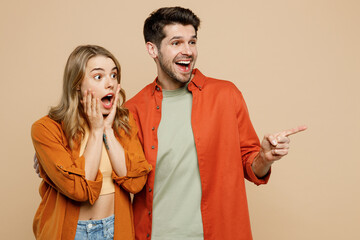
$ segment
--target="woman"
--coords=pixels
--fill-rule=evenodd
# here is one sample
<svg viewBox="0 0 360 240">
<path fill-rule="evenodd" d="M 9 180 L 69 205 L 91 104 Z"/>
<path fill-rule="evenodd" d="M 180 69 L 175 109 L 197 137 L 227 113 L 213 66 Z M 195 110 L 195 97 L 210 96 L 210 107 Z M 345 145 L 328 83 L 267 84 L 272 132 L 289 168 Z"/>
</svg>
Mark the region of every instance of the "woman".
<svg viewBox="0 0 360 240">
<path fill-rule="evenodd" d="M 43 179 L 40 188 L 41 202 L 34 218 L 33 231 L 37 239 L 87 239 L 91 237 L 95 239 L 134 239 L 133 219 L 130 196 L 129 192 L 136 193 L 142 189 L 146 181 L 147 175 L 151 168 L 145 159 L 137 134 L 136 124 L 131 114 L 120 104 L 119 100 L 125 101 L 125 94 L 120 85 L 120 65 L 114 56 L 107 50 L 99 46 L 87 45 L 78 47 L 70 54 L 65 68 L 63 82 L 63 93 L 60 103 L 55 107 L 51 108 L 48 115 L 35 122 L 32 126 L 31 133 L 34 146 L 40 166 L 40 175 Z"/>
</svg>

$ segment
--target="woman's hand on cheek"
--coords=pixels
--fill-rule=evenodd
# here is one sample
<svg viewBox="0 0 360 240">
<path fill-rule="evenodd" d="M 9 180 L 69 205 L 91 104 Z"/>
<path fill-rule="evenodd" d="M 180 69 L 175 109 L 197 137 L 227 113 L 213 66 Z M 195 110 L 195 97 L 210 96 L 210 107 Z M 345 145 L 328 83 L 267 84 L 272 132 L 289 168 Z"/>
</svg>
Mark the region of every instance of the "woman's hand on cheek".
<svg viewBox="0 0 360 240">
<path fill-rule="evenodd" d="M 104 120 L 101 112 L 100 105 L 100 100 L 94 96 L 93 92 L 89 89 L 84 92 L 83 99 L 82 98 L 83 103 L 84 111 L 90 125 L 90 130 L 99 130 L 103 131 L 104 125 Z"/>
<path fill-rule="evenodd" d="M 112 127 L 115 117 L 117 109 L 117 105 L 119 100 L 119 93 L 121 88 L 119 84 L 116 90 L 115 98 L 112 106 L 111 109 L 110 113 L 105 117 L 104 122 L 104 127 L 107 128 L 112 128 Z"/>
</svg>

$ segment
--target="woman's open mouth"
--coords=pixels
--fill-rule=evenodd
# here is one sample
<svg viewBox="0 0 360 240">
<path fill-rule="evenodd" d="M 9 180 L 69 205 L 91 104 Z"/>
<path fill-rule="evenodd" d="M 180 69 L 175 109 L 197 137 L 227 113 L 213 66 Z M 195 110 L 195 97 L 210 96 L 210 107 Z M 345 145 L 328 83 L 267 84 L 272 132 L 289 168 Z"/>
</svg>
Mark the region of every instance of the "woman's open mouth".
<svg viewBox="0 0 360 240">
<path fill-rule="evenodd" d="M 103 103 L 104 108 L 109 109 L 112 107 L 114 97 L 113 93 L 110 93 L 108 94 L 102 98 L 101 99 L 102 105 Z"/>
</svg>

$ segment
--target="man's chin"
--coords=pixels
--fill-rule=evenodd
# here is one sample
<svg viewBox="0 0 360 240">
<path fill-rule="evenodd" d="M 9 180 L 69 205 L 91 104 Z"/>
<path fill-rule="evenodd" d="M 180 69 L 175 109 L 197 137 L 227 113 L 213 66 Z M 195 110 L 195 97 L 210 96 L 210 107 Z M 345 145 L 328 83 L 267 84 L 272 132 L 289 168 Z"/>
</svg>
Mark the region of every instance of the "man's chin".
<svg viewBox="0 0 360 240">
<path fill-rule="evenodd" d="M 191 77 L 192 76 L 185 78 L 178 78 L 177 81 L 178 82 L 184 85 L 186 85 L 189 81 L 190 83 Z"/>
<path fill-rule="evenodd" d="M 192 71 L 190 71 L 190 72 L 185 75 L 184 74 L 183 82 L 186 83 L 190 82 L 192 78 Z"/>
<path fill-rule="evenodd" d="M 187 71 L 189 72 L 181 72 L 179 75 L 179 80 L 181 79 L 182 82 L 187 82 L 191 80 L 192 75 L 192 71 Z"/>
</svg>

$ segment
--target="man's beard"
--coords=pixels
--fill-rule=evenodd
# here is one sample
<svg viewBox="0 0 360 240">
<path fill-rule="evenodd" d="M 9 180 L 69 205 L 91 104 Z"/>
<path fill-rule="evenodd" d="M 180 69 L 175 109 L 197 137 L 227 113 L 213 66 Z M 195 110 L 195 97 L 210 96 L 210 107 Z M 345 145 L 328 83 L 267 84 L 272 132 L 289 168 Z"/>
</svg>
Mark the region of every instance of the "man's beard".
<svg viewBox="0 0 360 240">
<path fill-rule="evenodd" d="M 189 76 L 189 78 L 185 81 L 184 82 L 181 78 L 177 77 L 175 71 L 172 71 L 171 66 L 171 64 L 174 62 L 170 62 L 170 64 L 168 64 L 164 61 L 161 53 L 159 53 L 159 58 L 158 56 L 160 66 L 163 72 L 164 72 L 175 82 L 182 83 L 180 84 L 185 84 L 190 81 L 192 74 L 192 67 L 190 62 L 190 64 L 191 70 Z"/>
</svg>

